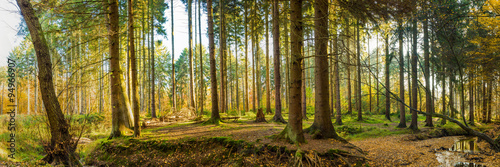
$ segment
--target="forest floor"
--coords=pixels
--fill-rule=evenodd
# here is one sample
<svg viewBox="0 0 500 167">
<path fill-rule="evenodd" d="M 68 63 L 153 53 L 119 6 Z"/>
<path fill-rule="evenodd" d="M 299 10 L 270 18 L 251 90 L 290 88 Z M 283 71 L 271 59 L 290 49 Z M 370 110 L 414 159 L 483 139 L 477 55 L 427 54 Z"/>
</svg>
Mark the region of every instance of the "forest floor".
<svg viewBox="0 0 500 167">
<path fill-rule="evenodd" d="M 212 166 L 252 166 L 272 163 L 277 166 L 284 166 L 297 165 L 297 150 L 304 151 L 303 163 L 307 166 L 316 164 L 342 166 L 356 166 L 360 164 L 371 166 L 453 166 L 459 162 L 467 163 L 471 162 L 477 165 L 495 166 L 500 163 L 500 153 L 495 153 L 488 149 L 488 145 L 484 142 L 479 142 L 480 152 L 467 153 L 461 152 L 448 152 L 455 142 L 464 138 L 466 133 L 453 124 L 439 125 L 435 128 L 423 127 L 425 117 L 419 117 L 420 131 L 416 132 L 406 129 L 395 128 L 399 122 L 391 122 L 386 120 L 380 115 L 366 115 L 363 121 L 356 121 L 354 116 L 347 115 L 343 117 L 344 125 L 334 125 L 338 134 L 347 139 L 350 143 L 344 143 L 331 139 L 313 139 L 311 135 L 305 133 L 307 144 L 295 145 L 283 140 L 274 140 L 272 136 L 281 132 L 286 124 L 271 122 L 255 123 L 253 113 L 249 113 L 235 121 L 225 121 L 217 125 L 205 125 L 198 121 L 179 121 L 167 122 L 156 120 L 150 120 L 149 124 L 155 126 L 150 126 L 143 130 L 142 137 L 136 138 L 132 141 L 120 141 L 110 145 L 129 147 L 135 140 L 144 141 L 160 141 L 172 143 L 185 143 L 175 147 L 176 154 L 184 158 L 191 156 L 193 162 L 171 160 L 176 158 L 163 158 L 153 154 L 155 158 L 136 158 L 136 163 L 149 160 L 148 164 L 159 164 L 163 162 L 176 163 L 189 166 L 205 165 Z M 235 153 L 244 154 L 245 150 L 233 150 L 234 147 L 242 148 L 229 141 L 237 141 L 244 142 L 259 151 L 234 157 Z M 476 129 L 496 135 L 500 132 L 500 125 L 496 124 L 483 125 L 479 124 Z M 213 153 L 217 160 L 198 161 L 194 160 L 197 155 L 210 160 L 208 151 Z M 189 148 L 196 149 L 204 148 L 197 153 L 177 151 Z M 93 164 L 104 165 L 109 159 L 97 160 L 90 163 Z M 309 127 L 314 122 L 310 119 L 304 121 L 304 128 Z M 284 148 L 288 151 L 286 156 L 282 156 L 277 148 Z M 437 157 L 446 153 L 447 157 L 438 161 Z M 116 147 L 105 147 L 109 150 L 114 150 L 116 154 Z M 273 115 L 266 115 L 266 120 L 271 120 Z M 161 148 L 148 148 L 152 150 L 162 150 Z M 234 151 L 216 151 L 220 149 L 225 150 L 229 149 Z M 93 155 L 101 155 L 107 153 L 100 152 Z M 395 114 L 391 120 L 398 120 Z M 120 155 L 113 155 L 118 157 L 110 159 L 120 159 Z M 124 164 L 135 164 L 131 161 Z M 129 156 L 125 153 L 122 158 Z M 222 148 L 215 146 L 222 144 Z M 224 142 L 213 142 L 223 140 Z M 152 151 L 157 155 L 157 151 Z"/>
<path fill-rule="evenodd" d="M 208 119 L 210 113 L 205 113 L 202 118 L 187 114 L 180 116 L 167 115 L 162 119 L 150 119 L 144 116 L 142 120 L 147 126 L 142 131 L 141 137 L 137 138 L 132 137 L 132 130 L 125 131 L 125 137 L 109 140 L 110 127 L 109 114 L 76 115 L 72 118 L 73 130 L 77 135 L 85 128 L 77 150 L 84 165 L 99 166 L 166 166 L 224 166 L 294 166 L 301 164 L 308 166 L 442 166 L 454 166 L 458 162 L 473 163 L 492 167 L 500 165 L 500 153 L 496 153 L 490 150 L 487 142 L 481 141 L 477 142 L 478 151 L 472 152 L 451 151 L 457 141 L 467 138 L 466 133 L 456 125 L 451 123 L 440 125 L 440 120 L 434 118 L 435 128 L 424 127 L 425 117 L 420 116 L 418 120 L 420 130 L 415 132 L 405 128 L 396 128 L 399 122 L 397 114 L 391 115 L 391 121 L 386 120 L 383 115 L 375 115 L 365 114 L 360 122 L 355 115 L 342 115 L 343 125 L 334 125 L 336 132 L 350 143 L 344 143 L 330 139 L 313 139 L 311 135 L 305 134 L 306 144 L 296 145 L 282 140 L 274 141 L 273 136 L 280 133 L 287 125 L 270 121 L 274 115 L 265 115 L 268 122 L 254 123 L 255 113 L 249 112 L 235 120 L 226 120 L 217 125 L 206 125 L 201 122 Z M 6 142 L 0 142 L 0 166 L 39 166 L 44 164 L 39 161 L 44 156 L 43 145 L 49 138 L 44 114 L 39 116 L 20 116 L 18 120 L 20 129 L 16 139 L 19 150 L 16 154 L 17 158 L 13 160 L 7 158 Z M 500 123 L 485 124 L 476 123 L 475 129 L 492 136 L 500 136 Z M 7 141 L 9 132 L 5 130 L 5 125 L 0 125 L 0 137 L 1 141 Z M 308 128 L 313 122 L 313 109 L 308 114 L 309 119 L 303 121 L 303 129 Z M 222 112 L 221 117 L 234 117 L 239 114 L 233 113 L 227 114 Z M 408 126 L 410 115 L 406 115 Z M 0 116 L 0 121 L 8 118 Z M 289 116 L 284 114 L 285 120 Z"/>
</svg>

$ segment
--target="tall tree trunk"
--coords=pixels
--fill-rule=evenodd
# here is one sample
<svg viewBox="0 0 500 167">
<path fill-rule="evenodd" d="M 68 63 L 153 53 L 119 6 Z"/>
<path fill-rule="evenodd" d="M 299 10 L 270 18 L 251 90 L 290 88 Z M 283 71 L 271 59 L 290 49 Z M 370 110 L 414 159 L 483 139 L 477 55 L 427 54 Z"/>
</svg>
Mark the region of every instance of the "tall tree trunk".
<svg viewBox="0 0 500 167">
<path fill-rule="evenodd" d="M 303 69 L 302 72 L 301 79 L 302 77 L 301 89 L 302 93 L 301 97 L 302 109 L 302 119 L 307 120 L 308 120 L 307 113 L 307 104 L 306 85 L 307 76 L 306 69 L 306 60 L 305 58 L 302 62 L 301 68 Z M 302 51 L 305 56 L 309 51 L 305 51 L 304 47 L 304 45 Z"/>
<path fill-rule="evenodd" d="M 288 40 L 289 38 L 289 33 L 288 29 L 289 27 L 288 16 L 289 15 L 285 14 L 284 22 L 285 40 L 284 38 L 285 49 L 286 67 L 285 66 L 286 73 L 285 78 L 286 76 L 286 84 L 285 91 L 286 89 L 285 103 L 287 108 L 289 108 L 289 104 L 290 92 L 290 63 L 289 46 L 290 44 Z M 286 1 L 284 3 L 285 12 L 283 13 L 287 13 L 289 10 L 289 3 L 290 2 Z"/>
<path fill-rule="evenodd" d="M 226 111 L 225 100 L 225 85 L 226 79 L 225 81 L 224 66 L 224 60 L 226 52 L 225 51 L 225 23 L 224 8 L 223 1 L 225 0 L 220 0 L 219 3 L 219 20 L 220 18 L 219 25 L 220 32 L 219 35 L 219 57 L 220 65 L 219 63 L 220 70 L 219 74 L 221 79 L 220 86 L 220 108 L 223 113 Z"/>
<path fill-rule="evenodd" d="M 399 74 L 400 72 L 399 79 L 400 96 L 399 98 L 403 101 L 401 102 L 400 103 L 400 122 L 398 126 L 396 127 L 402 128 L 406 128 L 405 109 L 404 103 L 405 99 L 404 86 L 404 65 L 403 46 L 403 33 L 401 20 L 398 20 L 398 31 L 399 53 Z"/>
<path fill-rule="evenodd" d="M 265 12 L 266 36 L 266 113 L 268 114 L 272 114 L 271 108 L 270 95 L 270 75 L 269 56 L 269 18 L 268 20 L 269 12 L 269 5 L 268 1 L 266 1 L 265 10 L 266 14 Z M 277 70 L 279 73 L 279 69 L 274 69 Z M 279 39 L 279 35 L 278 33 L 278 37 Z"/>
<path fill-rule="evenodd" d="M 473 126 L 474 126 L 474 93 L 474 81 L 473 83 L 474 77 L 474 69 L 473 71 L 469 73 L 469 124 Z"/>
<path fill-rule="evenodd" d="M 171 2 L 171 31 L 172 49 L 172 72 L 171 76 L 172 80 L 172 92 L 171 90 L 172 96 L 172 112 L 175 112 L 176 110 L 176 90 L 175 73 L 175 64 L 174 60 L 175 56 L 174 47 L 174 15 L 173 8 L 174 10 L 173 0 Z M 211 12 L 210 10 L 209 12 Z"/>
<path fill-rule="evenodd" d="M 278 0 L 273 0 L 272 9 L 272 20 L 273 46 L 274 64 L 275 96 L 275 114 L 273 118 L 274 121 L 279 122 L 285 123 L 285 121 L 282 116 L 281 109 L 282 109 L 281 102 L 281 83 L 280 62 L 281 62 L 280 55 L 280 42 L 279 37 L 280 39 L 279 20 L 279 9 Z"/>
<path fill-rule="evenodd" d="M 208 26 L 209 48 L 210 73 L 211 87 L 211 100 L 212 106 L 211 117 L 209 121 L 206 122 L 217 124 L 220 120 L 219 110 L 218 105 L 217 84 L 215 58 L 215 47 L 214 40 L 213 21 L 213 17 L 212 0 L 207 0 L 207 8 Z"/>
<path fill-rule="evenodd" d="M 356 27 L 357 47 L 357 54 L 356 58 L 357 76 L 356 83 L 357 88 L 356 101 L 356 106 L 358 114 L 358 121 L 362 120 L 362 113 L 361 89 L 361 56 L 360 51 L 361 53 L 360 46 L 360 34 L 359 36 L 360 30 L 359 31 L 360 26 L 360 22 L 358 18 Z"/>
<path fill-rule="evenodd" d="M 245 75 L 244 94 L 244 98 L 245 110 L 243 111 L 248 112 L 249 110 L 249 99 L 250 101 L 248 82 L 248 15 L 248 11 L 247 13 L 248 5 L 246 0 L 244 3 L 244 13 L 245 25 L 244 23 L 245 31 L 245 71 Z"/>
<path fill-rule="evenodd" d="M 150 25 L 151 33 L 150 31 L 151 39 L 150 43 L 151 45 L 151 53 L 150 51 L 151 57 L 150 63 L 151 69 L 151 73 L 150 71 L 151 79 L 150 83 L 151 85 L 151 92 L 150 90 L 151 98 L 151 117 L 153 118 L 157 118 L 156 114 L 155 101 L 155 54 L 154 50 L 155 46 L 154 39 L 154 11 L 156 10 L 152 9 L 151 10 L 151 21 Z M 151 2 L 151 8 L 154 7 L 154 3 L 152 2 L 155 0 L 150 0 Z M 192 75 L 192 70 L 191 73 Z"/>
<path fill-rule="evenodd" d="M 329 93 L 328 88 L 329 84 L 327 47 L 328 41 L 328 0 L 315 0 L 314 5 L 315 20 L 314 21 L 315 33 L 314 37 L 315 41 L 315 90 L 315 116 L 314 121 L 310 128 L 308 129 L 310 133 L 314 134 L 314 138 L 334 138 L 338 139 L 339 137 L 336 133 L 333 127 L 329 111 L 330 111 L 329 100 Z"/>
<path fill-rule="evenodd" d="M 47 43 L 40 23 L 30 2 L 26 0 L 17 0 L 17 3 L 25 20 L 32 38 L 32 42 L 36 53 L 39 68 L 38 75 L 40 82 L 40 87 L 42 94 L 43 103 L 46 109 L 51 137 L 49 148 L 46 150 L 48 155 L 42 159 L 50 164 L 55 161 L 55 164 L 62 164 L 66 166 L 81 166 L 78 160 L 78 156 L 75 152 L 77 144 L 72 138 L 69 132 L 69 124 L 65 119 L 62 111 L 54 88 L 51 57 Z M 117 9 L 117 5 L 116 1 L 111 1 L 110 9 Z M 119 13 L 111 12 L 111 16 Z"/>
<path fill-rule="evenodd" d="M 205 92 L 204 94 L 205 89 L 203 73 L 203 56 L 202 47 L 203 49 L 202 42 L 201 23 L 201 0 L 198 0 L 198 25 L 199 31 L 199 50 L 200 68 L 200 115 L 203 115 L 204 109 L 204 100 Z"/>
<path fill-rule="evenodd" d="M 134 23 L 133 0 L 128 0 L 128 31 L 129 53 L 128 55 L 130 56 L 128 60 L 130 60 L 131 68 L 132 72 L 131 77 L 132 84 L 131 86 L 132 90 L 132 94 L 131 95 L 134 120 L 134 136 L 136 137 L 140 136 L 139 115 L 139 105 L 138 100 L 137 83 L 138 85 L 137 78 L 137 67 L 135 51 L 134 34 Z"/>
<path fill-rule="evenodd" d="M 455 86 L 453 82 L 454 82 L 454 79 L 452 70 L 450 70 L 449 81 L 449 114 L 452 118 L 456 118 L 454 104 L 455 103 L 454 100 L 455 100 L 454 95 L 454 86 Z"/>
<path fill-rule="evenodd" d="M 380 92 L 378 78 L 379 80 L 379 37 L 377 33 L 376 40 L 376 63 L 375 61 L 376 67 L 376 99 L 376 113 L 379 113 L 380 111 L 380 107 L 379 103 L 380 97 Z"/>
<path fill-rule="evenodd" d="M 430 89 L 430 74 L 429 47 L 428 24 L 428 20 L 427 17 L 423 20 L 424 42 L 424 66 L 425 66 L 424 70 L 425 80 L 426 100 L 426 112 L 431 113 L 432 113 L 432 95 Z M 424 126 L 433 127 L 432 115 L 427 115 L 426 118 L 426 125 Z"/>
<path fill-rule="evenodd" d="M 487 109 L 487 116 L 486 123 L 491 123 L 492 115 L 492 99 L 493 83 L 493 78 L 490 78 L 490 80 L 488 82 L 487 95 L 485 94 L 487 97 L 488 104 Z"/>
<path fill-rule="evenodd" d="M 385 80 L 385 116 L 388 120 L 392 120 L 390 118 L 390 96 L 389 91 L 390 93 L 390 72 L 389 68 L 391 59 L 391 55 L 389 55 L 389 39 L 388 34 L 386 34 L 385 39 Z M 404 112 L 402 115 L 404 116 Z M 400 123 L 401 125 L 401 121 L 400 119 Z M 404 125 L 406 125 L 405 122 Z"/>
<path fill-rule="evenodd" d="M 334 79 L 333 81 L 334 86 L 333 90 L 335 99 L 336 119 L 336 124 L 338 125 L 342 125 L 341 113 L 340 96 L 340 86 L 339 65 L 339 56 L 338 49 L 339 51 L 338 42 L 338 32 L 336 28 L 337 24 L 337 19 L 334 19 L 333 28 L 332 27 L 334 37 L 333 38 L 332 42 L 333 42 L 333 70 L 333 75 Z M 332 11 L 333 13 L 336 8 L 333 8 Z"/>
<path fill-rule="evenodd" d="M 286 138 L 295 143 L 304 143 L 305 141 L 302 128 L 301 99 L 301 92 L 300 88 L 302 84 L 302 72 L 301 63 L 303 60 L 303 56 L 301 55 L 301 51 L 303 43 L 302 6 L 302 0 L 291 1 L 291 6 L 290 17 L 291 23 L 290 27 L 291 31 L 291 47 L 292 51 L 290 71 L 291 72 L 290 79 L 291 79 L 290 86 L 290 90 L 289 117 L 289 121 L 287 125 L 281 134 Z"/>
<path fill-rule="evenodd" d="M 368 89 L 369 93 L 368 91 L 369 99 L 369 113 L 372 113 L 372 91 L 371 76 L 369 72 L 367 76 L 368 78 Z M 367 69 L 368 67 L 368 72 L 372 71 L 371 70 L 371 61 L 370 50 L 369 39 L 367 39 L 367 53 L 368 65 Z M 371 38 L 370 36 L 367 37 Z M 368 30 L 367 33 L 368 35 Z"/>
<path fill-rule="evenodd" d="M 441 76 L 442 86 L 442 95 L 441 93 L 442 101 L 442 112 L 441 114 L 446 116 L 446 81 L 445 81 L 446 79 L 445 74 L 446 70 L 444 66 L 444 62 L 442 62 L 442 72 Z M 441 125 L 445 125 L 446 123 L 446 119 L 442 119 L 441 124 Z"/>
<path fill-rule="evenodd" d="M 418 105 L 417 102 L 417 87 L 418 89 L 417 80 L 417 21 L 415 17 L 413 20 L 413 31 L 412 29 L 413 36 L 412 34 L 413 40 L 413 46 L 411 59 L 412 71 L 412 85 L 411 89 L 412 93 L 412 97 L 411 98 L 412 102 L 411 104 L 413 109 L 411 110 L 412 112 L 412 117 L 411 123 L 409 128 L 413 130 L 418 130 L 418 125 L 417 121 L 418 117 L 416 109 Z"/>
<path fill-rule="evenodd" d="M 189 71 L 190 75 L 189 86 L 189 107 L 193 108 L 195 107 L 194 94 L 194 83 L 193 58 L 192 47 L 193 49 L 192 42 L 193 38 L 192 31 L 193 31 L 192 24 L 192 0 L 188 0 L 188 22 L 189 46 L 189 53 L 188 51 L 189 57 Z"/>
<path fill-rule="evenodd" d="M 347 48 L 348 50 L 346 55 L 347 61 L 346 65 L 347 73 L 347 93 L 348 95 L 347 100 L 348 106 L 348 110 L 347 114 L 350 115 L 352 114 L 352 97 L 351 82 L 352 84 L 351 77 L 351 59 L 350 61 L 351 54 L 349 50 L 350 50 L 350 35 L 351 35 L 349 31 L 350 29 L 349 20 L 347 19 L 345 19 L 346 23 L 346 28 L 347 42 Z"/>
</svg>

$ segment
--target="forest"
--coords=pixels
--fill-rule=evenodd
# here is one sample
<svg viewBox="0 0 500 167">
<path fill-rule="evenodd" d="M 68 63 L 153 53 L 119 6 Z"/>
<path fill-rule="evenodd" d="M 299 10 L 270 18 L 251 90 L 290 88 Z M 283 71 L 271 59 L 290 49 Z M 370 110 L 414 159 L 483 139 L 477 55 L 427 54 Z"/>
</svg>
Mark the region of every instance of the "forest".
<svg viewBox="0 0 500 167">
<path fill-rule="evenodd" d="M 1 93 L 0 118 L 0 166 L 396 166 L 491 167 L 500 165 L 500 0 L 164 0 L 11 0 L 22 17 L 16 29 L 21 42 L 10 50 L 3 61 L 8 64 L 0 68 Z"/>
</svg>

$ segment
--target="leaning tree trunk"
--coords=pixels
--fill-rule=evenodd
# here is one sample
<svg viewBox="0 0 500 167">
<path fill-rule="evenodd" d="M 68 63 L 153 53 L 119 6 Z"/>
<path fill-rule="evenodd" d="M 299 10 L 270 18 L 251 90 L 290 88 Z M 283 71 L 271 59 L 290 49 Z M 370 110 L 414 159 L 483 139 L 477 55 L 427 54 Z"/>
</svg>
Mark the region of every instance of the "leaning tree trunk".
<svg viewBox="0 0 500 167">
<path fill-rule="evenodd" d="M 278 0 L 273 0 L 272 20 L 273 46 L 274 63 L 275 87 L 275 114 L 273 118 L 274 121 L 279 122 L 285 123 L 285 121 L 282 116 L 282 110 L 281 112 L 282 107 L 281 102 L 281 83 L 280 62 L 281 62 L 280 55 L 280 44 L 279 37 L 280 39 L 279 33 L 280 35 L 279 26 L 279 11 Z"/>
<path fill-rule="evenodd" d="M 59 102 L 54 88 L 51 57 L 46 39 L 45 39 L 41 25 L 29 0 L 17 0 L 17 3 L 20 8 L 29 30 L 32 38 L 32 42 L 36 53 L 39 69 L 38 73 L 42 98 L 47 114 L 47 118 L 49 122 L 51 139 L 50 144 L 45 149 L 47 155 L 42 159 L 49 163 L 62 164 L 66 166 L 81 166 L 78 156 L 75 152 L 77 145 L 77 141 L 73 140 L 69 132 L 69 125 L 66 121 Z"/>
</svg>

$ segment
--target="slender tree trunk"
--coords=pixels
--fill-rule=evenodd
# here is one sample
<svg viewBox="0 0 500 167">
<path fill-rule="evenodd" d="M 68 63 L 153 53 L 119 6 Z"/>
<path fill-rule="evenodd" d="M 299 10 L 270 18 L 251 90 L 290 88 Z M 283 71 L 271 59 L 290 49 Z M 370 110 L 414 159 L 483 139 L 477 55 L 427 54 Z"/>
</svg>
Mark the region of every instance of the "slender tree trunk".
<svg viewBox="0 0 500 167">
<path fill-rule="evenodd" d="M 426 100 L 426 112 L 431 113 L 432 113 L 432 95 L 430 89 L 430 73 L 429 46 L 428 27 L 428 19 L 424 19 L 423 23 L 424 39 L 424 66 L 425 66 L 424 70 L 425 80 Z M 426 118 L 426 125 L 424 126 L 433 127 L 432 115 L 427 115 Z"/>
<path fill-rule="evenodd" d="M 391 55 L 389 55 L 389 39 L 388 34 L 386 34 L 385 39 L 385 80 L 385 85 L 386 89 L 385 92 L 385 116 L 388 120 L 392 120 L 390 118 L 390 77 L 390 72 L 389 68 L 391 59 Z M 401 114 L 404 115 L 404 114 L 405 113 Z M 405 122 L 404 125 L 406 125 Z M 401 124 L 401 119 L 400 122 Z"/>
<path fill-rule="evenodd" d="M 357 54 L 356 58 L 357 68 L 357 78 L 356 80 L 357 84 L 356 105 L 357 110 L 358 114 L 358 121 L 362 120 L 362 107 L 361 94 L 361 66 L 360 41 L 360 34 L 359 36 L 360 30 L 359 31 L 360 26 L 360 22 L 358 18 L 356 28 L 357 28 L 356 32 L 357 40 Z"/>
<path fill-rule="evenodd" d="M 193 49 L 192 42 L 193 38 L 192 31 L 192 0 L 188 0 L 188 22 L 189 46 L 189 53 L 188 51 L 189 57 L 189 71 L 190 75 L 189 88 L 189 107 L 195 108 L 194 95 L 194 83 L 193 58 L 192 47 Z M 223 10 L 221 13 L 222 13 L 223 16 Z"/>
<path fill-rule="evenodd" d="M 350 61 L 351 54 L 349 50 L 350 50 L 350 35 L 351 35 L 349 31 L 350 29 L 349 21 L 350 20 L 346 19 L 346 35 L 348 36 L 347 39 L 347 48 L 348 50 L 346 55 L 347 61 L 346 65 L 347 73 L 347 93 L 348 95 L 347 100 L 348 106 L 348 110 L 347 114 L 350 115 L 352 114 L 352 100 L 351 82 L 352 84 L 351 77 L 351 59 Z"/>
<path fill-rule="evenodd" d="M 337 19 L 334 19 L 334 23 L 333 24 L 334 28 L 332 28 L 334 35 L 332 42 L 333 42 L 333 68 L 333 73 L 334 81 L 333 79 L 334 85 L 334 91 L 336 114 L 336 124 L 338 125 L 342 125 L 341 113 L 340 96 L 340 85 L 339 66 L 339 56 L 338 49 L 339 51 L 338 42 L 338 36 L 337 34 L 338 32 L 336 28 L 337 24 Z M 331 11 L 334 12 L 334 10 Z"/>
<path fill-rule="evenodd" d="M 302 0 L 291 1 L 291 6 L 290 17 L 291 23 L 290 27 L 291 31 L 291 47 L 292 51 L 290 72 L 291 72 L 290 92 L 289 115 L 289 121 L 286 127 L 281 134 L 288 138 L 295 143 L 304 143 L 305 141 L 302 128 L 301 99 L 301 92 L 300 88 L 302 84 L 302 72 L 301 63 L 303 59 L 301 52 L 303 42 L 302 11 Z"/>
<path fill-rule="evenodd" d="M 286 73 L 285 75 L 286 79 L 286 84 L 285 91 L 286 89 L 285 103 L 287 108 L 289 108 L 289 104 L 290 90 L 290 62 L 289 45 L 290 45 L 288 40 L 290 35 L 289 34 L 288 28 L 289 28 L 288 16 L 289 15 L 285 14 L 284 23 L 284 29 L 285 33 L 284 37 L 285 43 L 284 41 L 285 47 L 286 68 Z M 285 13 L 289 12 L 289 2 L 287 1 L 284 2 L 284 7 L 286 12 L 283 13 Z"/>
<path fill-rule="evenodd" d="M 174 60 L 175 56 L 174 47 L 174 19 L 173 8 L 174 10 L 173 0 L 171 0 L 171 7 L 170 5 L 171 11 L 171 32 L 172 50 L 172 72 L 171 76 L 172 80 L 172 111 L 175 112 L 176 110 L 176 88 L 175 71 L 175 64 Z"/>
<path fill-rule="evenodd" d="M 372 113 L 372 90 L 371 77 L 370 73 L 368 73 L 367 78 L 368 76 L 368 89 L 369 93 L 368 91 L 369 99 L 369 113 Z M 370 58 L 371 60 L 370 51 L 369 40 L 367 40 L 367 50 L 368 58 L 367 56 L 368 62 L 368 68 L 367 66 L 369 72 L 371 71 L 371 62 Z M 370 37 L 369 35 L 368 37 Z"/>
<path fill-rule="evenodd" d="M 399 34 L 398 32 L 399 52 L 399 73 L 400 71 L 399 80 L 400 96 L 399 98 L 403 101 L 401 102 L 400 103 L 400 122 L 398 126 L 400 128 L 406 128 L 405 109 L 405 107 L 403 103 L 405 101 L 404 84 L 404 65 L 403 46 L 403 33 L 401 20 L 398 20 L 398 28 Z"/>
<path fill-rule="evenodd" d="M 469 73 L 469 124 L 473 126 L 474 126 L 474 93 L 474 82 L 473 84 L 474 76 L 474 71 Z"/>
<path fill-rule="evenodd" d="M 376 68 L 376 79 L 378 79 L 374 82 L 376 82 L 376 113 L 379 113 L 380 111 L 379 99 L 380 97 L 380 92 L 378 78 L 379 80 L 379 37 L 377 33 L 376 40 L 376 62 L 375 60 Z"/>
<path fill-rule="evenodd" d="M 151 77 L 151 82 L 150 80 L 151 88 L 151 92 L 150 90 L 151 98 L 151 117 L 153 118 L 157 118 L 155 104 L 155 54 L 154 47 L 155 49 L 154 34 L 154 11 L 156 10 L 152 9 L 151 10 L 151 21 L 150 25 L 151 33 L 151 42 L 150 40 L 151 48 L 151 53 L 150 51 L 151 57 L 150 63 L 151 69 L 151 73 L 150 71 Z M 151 0 L 151 8 L 154 7 L 153 2 L 153 0 Z M 191 73 L 192 75 L 192 70 Z"/>
<path fill-rule="evenodd" d="M 302 96 L 301 94 L 302 100 L 301 98 L 302 106 L 302 119 L 307 120 L 308 120 L 307 113 L 307 104 L 306 85 L 307 76 L 306 69 L 306 63 L 307 65 L 305 58 L 302 62 L 301 68 L 303 69 L 301 77 L 303 81 L 302 80 L 301 86 Z M 305 51 L 304 46 L 302 50 L 303 52 L 303 54 L 307 56 L 306 54 L 309 53 Z"/>
<path fill-rule="evenodd" d="M 198 15 L 199 41 L 199 50 L 200 68 L 200 115 L 203 115 L 204 109 L 204 100 L 205 92 L 204 94 L 205 89 L 203 71 L 203 56 L 202 47 L 203 49 L 202 42 L 201 23 L 201 0 L 198 0 Z"/>
<path fill-rule="evenodd" d="M 139 105 L 138 100 L 137 83 L 138 85 L 137 78 L 137 67 L 135 51 L 134 34 L 134 19 L 133 4 L 133 0 L 128 0 L 128 27 L 129 33 L 128 31 L 129 52 L 128 56 L 131 56 L 127 59 L 130 60 L 131 67 L 132 73 L 131 77 L 132 85 L 131 84 L 132 92 L 131 96 L 132 101 L 132 105 L 134 118 L 134 136 L 136 137 L 140 136 L 139 115 Z"/>
<path fill-rule="evenodd" d="M 488 104 L 487 109 L 487 116 L 486 123 L 491 123 L 492 115 L 492 99 L 493 83 L 493 78 L 491 78 L 488 82 L 487 95 L 485 94 L 487 97 Z"/>
<path fill-rule="evenodd" d="M 444 66 L 444 62 L 442 62 L 443 67 L 442 68 L 441 80 L 442 82 L 442 96 L 441 94 L 442 100 L 442 114 L 445 115 L 446 115 L 446 83 L 445 79 L 446 81 L 445 74 L 446 70 Z M 441 124 L 441 125 L 445 125 L 446 123 L 446 119 L 442 119 Z"/>
<path fill-rule="evenodd" d="M 47 151 L 47 156 L 42 159 L 50 164 L 55 161 L 55 164 L 62 164 L 66 166 L 81 166 L 81 165 L 75 152 L 77 144 L 73 141 L 70 133 L 69 132 L 69 124 L 65 119 L 58 100 L 57 99 L 56 92 L 54 88 L 52 69 L 51 57 L 47 43 L 40 23 L 30 2 L 26 0 L 16 0 L 23 16 L 32 38 L 32 42 L 36 53 L 39 68 L 38 75 L 40 82 L 40 88 L 42 92 L 42 98 L 47 114 L 47 118 L 49 122 L 49 128 L 51 135 L 51 139 L 49 147 Z M 117 9 L 116 3 L 111 2 L 110 9 Z M 109 16 L 112 16 L 117 13 L 112 12 Z"/>
<path fill-rule="evenodd" d="M 208 26 L 209 48 L 210 69 L 211 91 L 211 100 L 212 106 L 211 117 L 209 121 L 206 122 L 218 124 L 220 118 L 218 106 L 217 83 L 216 73 L 215 56 L 214 32 L 213 29 L 213 17 L 212 0 L 207 0 L 207 8 Z"/>
<path fill-rule="evenodd" d="M 281 102 L 281 83 L 280 62 L 281 62 L 280 55 L 280 42 L 279 37 L 280 39 L 279 20 L 279 11 L 278 0 L 273 0 L 272 9 L 272 20 L 273 46 L 274 64 L 275 96 L 275 114 L 273 118 L 274 121 L 279 122 L 285 123 L 285 121 L 282 116 L 281 109 L 282 109 Z"/>
<path fill-rule="evenodd" d="M 220 18 L 219 25 L 220 32 L 219 37 L 219 55 L 220 65 L 219 63 L 220 69 L 220 73 L 219 71 L 221 81 L 220 84 L 220 106 L 221 112 L 225 112 L 226 111 L 225 100 L 225 84 L 224 63 L 224 58 L 226 53 L 225 50 L 225 24 L 224 7 L 223 2 L 225 0 L 220 0 L 219 3 L 219 20 Z"/>
<path fill-rule="evenodd" d="M 247 13 L 248 5 L 246 0 L 244 3 L 245 4 L 244 6 L 245 14 L 244 12 L 245 25 L 244 23 L 245 31 L 245 71 L 245 75 L 244 98 L 245 110 L 243 111 L 248 112 L 249 110 L 249 102 L 250 96 L 249 96 L 248 77 L 248 15 L 248 11 Z"/>
<path fill-rule="evenodd" d="M 266 11 L 265 15 L 266 33 L 266 113 L 268 114 L 272 114 L 271 108 L 270 95 L 270 77 L 269 54 L 269 18 L 268 20 L 269 12 L 269 5 L 268 1 L 266 1 L 265 10 Z M 278 70 L 279 72 L 279 68 L 274 70 Z M 279 39 L 279 35 L 278 33 L 278 37 Z"/>
<path fill-rule="evenodd" d="M 412 71 L 412 85 L 411 89 L 412 93 L 412 97 L 411 98 L 412 102 L 411 104 L 413 109 L 411 110 L 412 112 L 412 118 L 411 123 L 409 128 L 413 130 L 418 130 L 418 125 L 417 121 L 418 117 L 416 109 L 418 105 L 417 102 L 417 87 L 418 89 L 417 80 L 417 21 L 415 17 L 413 20 L 413 31 L 412 29 L 413 35 L 413 47 L 412 51 L 413 51 L 411 59 Z"/>
</svg>

